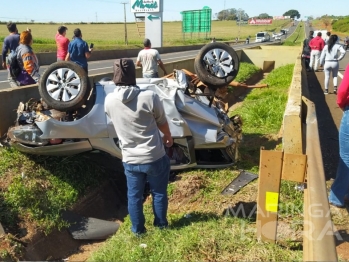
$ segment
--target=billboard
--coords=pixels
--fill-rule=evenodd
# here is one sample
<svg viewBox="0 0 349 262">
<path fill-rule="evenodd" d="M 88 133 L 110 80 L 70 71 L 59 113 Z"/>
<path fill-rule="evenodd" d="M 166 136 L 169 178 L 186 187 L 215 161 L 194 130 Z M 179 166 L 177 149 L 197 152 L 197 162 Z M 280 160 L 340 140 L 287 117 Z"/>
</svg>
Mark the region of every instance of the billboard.
<svg viewBox="0 0 349 262">
<path fill-rule="evenodd" d="M 257 19 L 253 18 L 249 20 L 248 23 L 250 25 L 267 25 L 272 24 L 273 20 L 274 19 Z"/>
<path fill-rule="evenodd" d="M 195 10 L 183 11 L 181 12 L 182 18 L 182 33 L 207 33 L 211 32 L 211 28 L 212 10 L 210 7 L 205 6 L 202 10 Z"/>
<path fill-rule="evenodd" d="M 161 7 L 160 0 L 131 0 L 131 12 L 136 13 L 144 13 L 157 12 L 161 12 Z"/>
</svg>

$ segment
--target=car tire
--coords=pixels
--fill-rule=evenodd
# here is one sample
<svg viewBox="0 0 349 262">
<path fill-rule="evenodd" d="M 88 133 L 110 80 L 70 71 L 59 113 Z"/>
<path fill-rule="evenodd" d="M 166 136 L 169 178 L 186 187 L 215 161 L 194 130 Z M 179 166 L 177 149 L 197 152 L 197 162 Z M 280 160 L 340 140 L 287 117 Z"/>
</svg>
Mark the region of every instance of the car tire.
<svg viewBox="0 0 349 262">
<path fill-rule="evenodd" d="M 219 43 L 215 42 L 206 45 L 202 47 L 195 59 L 194 66 L 195 71 L 200 80 L 205 84 L 209 86 L 214 89 L 219 88 L 225 86 L 235 79 L 238 73 L 240 63 L 237 55 L 234 49 L 228 45 L 223 43 Z"/>
<path fill-rule="evenodd" d="M 66 61 L 59 61 L 61 62 L 56 62 L 50 65 L 43 74 L 39 83 L 39 92 L 43 100 L 52 108 L 61 111 L 72 111 L 81 107 L 85 102 L 90 92 L 90 87 L 87 74 L 84 69 L 75 63 Z"/>
</svg>

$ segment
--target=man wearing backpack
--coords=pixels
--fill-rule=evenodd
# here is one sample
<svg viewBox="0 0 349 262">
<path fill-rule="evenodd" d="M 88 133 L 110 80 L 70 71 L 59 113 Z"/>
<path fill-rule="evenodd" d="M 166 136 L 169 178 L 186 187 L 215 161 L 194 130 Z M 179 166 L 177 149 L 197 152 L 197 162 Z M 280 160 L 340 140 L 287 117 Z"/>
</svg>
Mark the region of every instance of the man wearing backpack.
<svg viewBox="0 0 349 262">
<path fill-rule="evenodd" d="M 8 79 L 11 87 L 16 87 L 18 86 L 14 78 L 10 73 L 9 65 L 7 63 L 6 58 L 8 53 L 12 51 L 15 51 L 16 49 L 19 45 L 20 36 L 18 33 L 18 31 L 15 23 L 11 22 L 7 24 L 7 27 L 10 33 L 4 40 L 2 52 L 2 64 L 3 68 L 7 68 L 8 70 Z"/>
</svg>

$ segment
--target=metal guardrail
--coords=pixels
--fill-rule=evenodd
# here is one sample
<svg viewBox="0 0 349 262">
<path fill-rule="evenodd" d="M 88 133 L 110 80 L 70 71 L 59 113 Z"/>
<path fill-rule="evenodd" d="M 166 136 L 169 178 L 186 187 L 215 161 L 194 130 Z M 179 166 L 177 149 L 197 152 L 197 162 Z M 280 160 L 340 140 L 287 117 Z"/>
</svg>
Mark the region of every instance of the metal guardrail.
<svg viewBox="0 0 349 262">
<path fill-rule="evenodd" d="M 301 97 L 306 109 L 305 133 L 306 138 L 307 170 L 306 188 L 304 192 L 304 224 L 303 247 L 303 261 L 338 261 L 333 229 L 333 224 L 331 219 L 326 187 L 325 176 L 319 139 L 318 126 L 314 103 L 304 97 Z"/>
</svg>

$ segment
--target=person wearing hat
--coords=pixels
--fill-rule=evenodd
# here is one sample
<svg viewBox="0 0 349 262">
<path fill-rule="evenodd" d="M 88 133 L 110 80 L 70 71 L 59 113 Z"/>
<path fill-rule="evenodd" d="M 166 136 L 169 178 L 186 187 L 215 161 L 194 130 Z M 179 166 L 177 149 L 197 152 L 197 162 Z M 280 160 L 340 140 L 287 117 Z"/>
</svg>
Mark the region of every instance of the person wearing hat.
<svg viewBox="0 0 349 262">
<path fill-rule="evenodd" d="M 66 33 L 68 28 L 64 26 L 60 26 L 55 36 L 55 39 L 57 47 L 57 61 L 64 61 L 66 56 L 68 52 L 68 48 L 69 42 L 70 42 L 68 38 L 66 38 Z"/>
<path fill-rule="evenodd" d="M 159 77 L 158 70 L 158 65 L 160 66 L 164 73 L 164 75 L 167 75 L 167 73 L 163 63 L 162 62 L 159 53 L 156 49 L 152 49 L 151 46 L 151 41 L 147 38 L 143 40 L 144 49 L 139 52 L 136 63 L 137 66 L 142 67 L 143 78 L 157 78 Z"/>
</svg>

